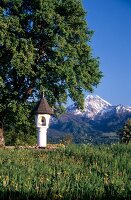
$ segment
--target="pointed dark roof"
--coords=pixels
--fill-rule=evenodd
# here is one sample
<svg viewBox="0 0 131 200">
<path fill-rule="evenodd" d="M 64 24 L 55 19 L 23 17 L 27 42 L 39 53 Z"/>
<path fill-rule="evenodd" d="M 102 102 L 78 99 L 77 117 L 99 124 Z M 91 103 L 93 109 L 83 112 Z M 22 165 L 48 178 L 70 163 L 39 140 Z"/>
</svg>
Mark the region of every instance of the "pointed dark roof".
<svg viewBox="0 0 131 200">
<path fill-rule="evenodd" d="M 34 113 L 37 114 L 47 114 L 51 115 L 54 114 L 53 111 L 49 105 L 47 101 L 43 96 L 41 99 L 33 110 Z"/>
</svg>

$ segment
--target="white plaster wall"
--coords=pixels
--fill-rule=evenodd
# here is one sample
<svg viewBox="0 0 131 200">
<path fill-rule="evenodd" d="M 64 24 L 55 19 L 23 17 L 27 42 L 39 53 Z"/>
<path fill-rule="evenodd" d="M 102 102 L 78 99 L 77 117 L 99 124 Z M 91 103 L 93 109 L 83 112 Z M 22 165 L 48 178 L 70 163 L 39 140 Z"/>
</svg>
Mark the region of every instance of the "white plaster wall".
<svg viewBox="0 0 131 200">
<path fill-rule="evenodd" d="M 46 127 L 42 128 L 44 127 L 40 128 L 42 127 L 36 129 L 38 130 L 37 133 L 37 145 L 40 147 L 46 147 L 47 145 L 47 128 Z"/>
</svg>

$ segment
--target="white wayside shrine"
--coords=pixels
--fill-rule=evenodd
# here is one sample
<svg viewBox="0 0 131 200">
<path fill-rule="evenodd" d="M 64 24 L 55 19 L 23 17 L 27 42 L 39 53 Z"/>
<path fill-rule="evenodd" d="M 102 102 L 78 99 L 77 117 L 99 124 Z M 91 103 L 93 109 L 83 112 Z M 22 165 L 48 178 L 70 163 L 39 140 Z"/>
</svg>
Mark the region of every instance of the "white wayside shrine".
<svg viewBox="0 0 131 200">
<path fill-rule="evenodd" d="M 43 148 L 47 146 L 47 130 L 49 126 L 50 116 L 53 115 L 53 112 L 44 96 L 43 96 L 34 109 L 35 119 L 35 121 L 37 129 L 37 143 L 38 147 L 39 147 Z"/>
</svg>

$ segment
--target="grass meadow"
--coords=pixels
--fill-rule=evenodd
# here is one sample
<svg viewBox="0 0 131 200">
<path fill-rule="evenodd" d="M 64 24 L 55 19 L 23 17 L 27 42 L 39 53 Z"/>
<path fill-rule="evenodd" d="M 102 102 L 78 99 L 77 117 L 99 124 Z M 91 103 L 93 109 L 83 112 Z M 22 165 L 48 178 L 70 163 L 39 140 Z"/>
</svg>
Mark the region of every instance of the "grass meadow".
<svg viewBox="0 0 131 200">
<path fill-rule="evenodd" d="M 108 200 L 111 199 L 131 200 L 131 144 L 127 145 L 115 144 L 110 146 L 102 145 L 98 146 L 88 145 L 72 145 L 59 148 L 52 151 L 39 149 L 0 149 L 0 200 L 16 200 L 14 199 L 23 200 L 45 200 L 43 199 L 52 200 L 63 199 L 68 200 L 72 199 L 79 200 L 95 200 L 104 199 Z"/>
</svg>

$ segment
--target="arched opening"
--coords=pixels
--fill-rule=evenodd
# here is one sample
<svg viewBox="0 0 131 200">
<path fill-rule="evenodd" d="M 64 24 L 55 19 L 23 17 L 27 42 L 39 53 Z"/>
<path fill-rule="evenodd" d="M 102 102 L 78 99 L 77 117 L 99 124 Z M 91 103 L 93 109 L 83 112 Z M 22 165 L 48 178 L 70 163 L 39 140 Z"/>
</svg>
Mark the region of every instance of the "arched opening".
<svg viewBox="0 0 131 200">
<path fill-rule="evenodd" d="M 44 116 L 41 117 L 41 122 L 42 126 L 46 126 L 46 120 Z"/>
</svg>

